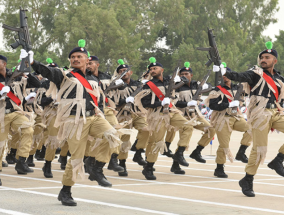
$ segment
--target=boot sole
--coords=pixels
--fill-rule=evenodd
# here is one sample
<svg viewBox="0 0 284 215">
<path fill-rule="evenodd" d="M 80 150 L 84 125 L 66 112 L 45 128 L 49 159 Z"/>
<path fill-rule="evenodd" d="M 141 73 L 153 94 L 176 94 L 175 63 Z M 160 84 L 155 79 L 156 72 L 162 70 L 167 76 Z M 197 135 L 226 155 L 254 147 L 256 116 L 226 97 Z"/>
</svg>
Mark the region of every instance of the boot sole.
<svg viewBox="0 0 284 215">
<path fill-rule="evenodd" d="M 220 176 L 214 173 L 214 177 L 215 176 L 219 178 L 228 178 L 228 176 Z"/>
<path fill-rule="evenodd" d="M 100 186 L 105 187 L 112 187 L 112 184 L 108 185 L 100 184 L 97 180 L 90 176 L 87 178 L 91 181 L 97 181 Z"/>
<path fill-rule="evenodd" d="M 156 176 L 155 178 L 147 178 L 143 172 L 142 170 L 142 173 L 145 177 L 147 180 L 156 180 Z"/>
<path fill-rule="evenodd" d="M 206 163 L 206 160 L 198 160 L 194 157 L 191 155 L 189 157 L 200 163 Z"/>
<path fill-rule="evenodd" d="M 68 204 L 64 202 L 62 202 L 62 199 L 60 195 L 58 197 L 58 201 L 61 201 L 62 205 L 67 206 L 77 206 L 77 203 L 69 204 Z"/>
<path fill-rule="evenodd" d="M 242 189 L 242 193 L 246 196 L 249 197 L 255 197 L 255 194 L 251 195 L 247 194 L 246 195 Z M 242 188 L 242 183 L 240 179 L 239 184 L 239 186 Z"/>
</svg>

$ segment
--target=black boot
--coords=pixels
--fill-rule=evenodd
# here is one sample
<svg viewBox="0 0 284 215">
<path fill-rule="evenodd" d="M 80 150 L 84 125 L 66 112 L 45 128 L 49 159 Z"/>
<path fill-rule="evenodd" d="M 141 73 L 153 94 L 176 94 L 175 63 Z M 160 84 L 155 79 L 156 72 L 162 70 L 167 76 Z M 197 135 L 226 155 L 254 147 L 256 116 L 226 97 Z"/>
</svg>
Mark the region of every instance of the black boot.
<svg viewBox="0 0 284 215">
<path fill-rule="evenodd" d="M 39 160 L 38 159 L 40 155 L 40 150 L 36 150 L 35 157 L 35 159 Z"/>
<path fill-rule="evenodd" d="M 35 172 L 31 169 L 30 169 L 26 163 L 26 158 L 24 157 L 19 157 L 19 160 L 17 160 L 17 164 L 15 166 L 15 170 L 16 170 L 18 174 L 25 174 L 33 172 Z"/>
<path fill-rule="evenodd" d="M 9 154 L 7 154 L 6 159 L 7 163 L 10 164 L 15 164 L 17 161 L 15 157 L 16 155 L 17 149 L 14 149 L 12 147 Z"/>
<path fill-rule="evenodd" d="M 2 183 L 0 178 L 0 186 L 2 186 Z"/>
<path fill-rule="evenodd" d="M 60 154 L 61 150 L 61 148 L 59 146 L 56 150 L 55 154 Z"/>
<path fill-rule="evenodd" d="M 51 171 L 51 161 L 46 161 L 42 169 L 43 172 L 45 177 L 48 178 L 53 178 L 53 175 Z"/>
<path fill-rule="evenodd" d="M 195 150 L 191 153 L 189 157 L 196 160 L 198 162 L 202 163 L 206 163 L 206 160 L 202 158 L 201 153 L 201 151 L 205 148 L 202 146 L 198 145 Z"/>
<path fill-rule="evenodd" d="M 119 166 L 123 167 L 124 168 L 124 172 L 120 172 L 118 173 L 120 177 L 121 176 L 128 176 L 128 173 L 126 168 L 126 164 L 124 163 L 126 163 L 126 159 L 122 159 L 124 160 L 119 160 Z"/>
<path fill-rule="evenodd" d="M 173 163 L 170 171 L 174 173 L 175 174 L 185 174 L 185 171 L 181 169 L 179 163 L 177 161 L 173 161 Z"/>
<path fill-rule="evenodd" d="M 118 158 L 117 160 L 118 154 L 113 153 L 111 156 L 111 157 L 108 167 L 109 170 L 112 170 L 116 172 L 124 172 L 124 168 L 122 168 L 122 167 L 118 165 Z"/>
<path fill-rule="evenodd" d="M 278 153 L 276 157 L 268 164 L 268 167 L 276 171 L 276 173 L 280 175 L 280 176 L 284 176 L 284 170 L 283 166 L 284 154 L 280 153 Z"/>
<path fill-rule="evenodd" d="M 46 147 L 44 146 L 42 146 L 42 148 L 37 159 L 37 160 L 42 161 L 46 158 L 45 157 Z"/>
<path fill-rule="evenodd" d="M 27 165 L 30 167 L 35 167 L 35 165 L 33 159 L 33 155 L 29 155 L 29 156 L 27 160 Z"/>
<path fill-rule="evenodd" d="M 173 156 L 173 159 L 179 163 L 180 165 L 188 167 L 186 166 L 189 166 L 189 162 L 188 164 L 184 157 L 183 152 L 184 152 L 186 147 L 183 147 L 179 146 L 176 152 Z"/>
<path fill-rule="evenodd" d="M 147 164 L 147 162 L 142 158 L 141 154 L 143 149 L 139 149 L 139 151 L 138 149 L 134 155 L 133 160 L 135 162 L 136 162 L 141 166 L 143 166 Z"/>
<path fill-rule="evenodd" d="M 2 167 L 8 167 L 8 163 L 7 163 L 3 161 L 2 162 Z"/>
<path fill-rule="evenodd" d="M 62 205 L 69 206 L 77 206 L 77 204 L 72 197 L 71 192 L 71 186 L 63 186 L 63 187 L 60 192 L 58 196 L 58 200 L 61 201 Z"/>
<path fill-rule="evenodd" d="M 85 159 L 85 163 L 86 169 L 85 167 L 85 172 L 90 173 L 93 168 L 94 165 L 96 161 L 94 157 L 89 157 Z"/>
<path fill-rule="evenodd" d="M 112 185 L 106 178 L 103 173 L 103 168 L 105 164 L 105 163 L 97 161 L 96 161 L 93 167 L 93 168 L 90 172 L 89 180 L 90 179 L 92 181 L 96 180 L 100 186 L 107 187 L 111 187 Z M 122 167 L 121 168 L 124 170 Z"/>
<path fill-rule="evenodd" d="M 236 155 L 235 159 L 240 161 L 244 163 L 248 163 L 248 159 L 246 155 L 245 156 L 245 152 L 248 147 L 249 146 L 241 145 Z"/>
<path fill-rule="evenodd" d="M 242 179 L 239 181 L 239 184 L 242 189 L 243 194 L 249 197 L 255 197 L 255 194 L 253 190 L 253 175 L 250 175 L 246 174 L 246 176 Z"/>
<path fill-rule="evenodd" d="M 215 169 L 214 176 L 216 176 L 220 178 L 228 178 L 228 176 L 224 171 L 224 164 L 217 164 L 217 168 Z"/>
<path fill-rule="evenodd" d="M 145 165 L 143 170 L 142 173 L 145 177 L 147 180 L 156 180 L 156 177 L 153 173 L 153 169 L 154 163 L 150 163 L 148 161 L 146 165 Z"/>
<path fill-rule="evenodd" d="M 172 143 L 168 142 L 164 142 L 166 143 L 167 151 L 163 151 L 165 152 L 161 155 L 166 155 L 168 157 L 173 157 L 173 154 L 171 150 L 170 149 L 170 144 Z"/>
<path fill-rule="evenodd" d="M 65 170 L 67 162 L 67 156 L 60 156 L 61 158 L 61 163 L 60 168 L 63 170 Z"/>
<path fill-rule="evenodd" d="M 137 141 L 139 140 L 136 139 L 130 150 L 133 151 L 137 151 L 136 144 L 137 146 Z"/>
</svg>

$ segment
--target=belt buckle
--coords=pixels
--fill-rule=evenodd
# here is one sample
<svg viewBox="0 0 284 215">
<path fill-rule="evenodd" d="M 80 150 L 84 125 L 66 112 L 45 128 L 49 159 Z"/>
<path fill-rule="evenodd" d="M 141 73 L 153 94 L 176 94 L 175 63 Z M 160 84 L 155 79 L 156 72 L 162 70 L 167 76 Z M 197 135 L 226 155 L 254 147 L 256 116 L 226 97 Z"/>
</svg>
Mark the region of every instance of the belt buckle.
<svg viewBox="0 0 284 215">
<path fill-rule="evenodd" d="M 275 105 L 273 104 L 271 104 L 271 109 L 274 109 L 275 107 Z"/>
<path fill-rule="evenodd" d="M 11 110 L 9 109 L 5 109 L 5 114 L 7 114 L 11 113 Z"/>
<path fill-rule="evenodd" d="M 86 111 L 86 117 L 89 117 L 91 115 L 90 111 Z"/>
</svg>

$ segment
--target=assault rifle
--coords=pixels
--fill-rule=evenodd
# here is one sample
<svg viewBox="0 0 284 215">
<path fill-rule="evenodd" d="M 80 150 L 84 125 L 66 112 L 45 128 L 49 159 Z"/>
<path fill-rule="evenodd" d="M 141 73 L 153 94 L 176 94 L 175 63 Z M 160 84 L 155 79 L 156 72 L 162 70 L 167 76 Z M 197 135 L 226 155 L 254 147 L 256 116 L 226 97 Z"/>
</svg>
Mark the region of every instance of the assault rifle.
<svg viewBox="0 0 284 215">
<path fill-rule="evenodd" d="M 239 101 L 243 102 L 245 101 L 241 99 L 242 94 L 244 93 L 243 89 L 243 85 L 240 83 L 239 83 L 237 92 L 236 93 L 234 97 L 234 101 Z M 232 115 L 237 115 L 238 111 L 238 108 L 240 107 L 232 107 L 231 114 Z"/>
<path fill-rule="evenodd" d="M 208 56 L 207 54 L 208 60 L 209 61 L 205 64 L 208 68 L 213 62 L 214 64 L 215 65 L 220 66 L 222 62 L 221 63 L 221 58 L 219 54 L 219 53 L 215 39 L 215 37 L 213 34 L 213 29 L 206 28 L 208 29 L 208 33 L 209 45 L 211 47 L 205 48 L 197 48 L 197 50 L 206 51 L 208 51 Z M 215 73 L 215 86 L 222 85 L 223 85 L 223 80 L 222 76 L 221 71 Z"/>
<path fill-rule="evenodd" d="M 27 52 L 28 52 L 33 49 L 31 43 L 30 38 L 29 31 L 27 23 L 27 17 L 25 13 L 26 10 L 25 10 L 20 7 L 20 28 L 9 26 L 5 24 L 2 25 L 3 28 L 12 31 L 18 32 L 18 39 L 16 36 L 14 37 L 16 42 L 10 45 L 13 49 L 17 48 L 21 45 L 23 49 Z M 9 81 L 9 84 L 17 77 L 23 74 L 23 73 L 32 72 L 30 63 L 29 56 L 27 56 L 27 57 L 21 60 L 21 62 L 19 70 L 16 69 L 13 73 Z"/>
</svg>

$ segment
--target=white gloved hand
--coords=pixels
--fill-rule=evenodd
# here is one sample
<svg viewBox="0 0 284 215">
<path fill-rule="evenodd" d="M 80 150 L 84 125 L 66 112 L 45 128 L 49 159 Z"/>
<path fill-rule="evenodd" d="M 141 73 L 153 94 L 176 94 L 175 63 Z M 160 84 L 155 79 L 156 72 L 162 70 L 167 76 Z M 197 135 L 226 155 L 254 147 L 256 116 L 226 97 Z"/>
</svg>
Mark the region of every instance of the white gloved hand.
<svg viewBox="0 0 284 215">
<path fill-rule="evenodd" d="M 28 101 L 30 99 L 35 97 L 36 96 L 36 92 L 31 92 L 27 97 L 26 95 L 25 100 Z"/>
<path fill-rule="evenodd" d="M 33 60 L 34 52 L 33 51 L 29 51 L 27 54 L 26 50 L 22 49 L 21 48 L 20 58 L 21 60 L 25 58 L 29 55 L 30 63 L 33 63 L 34 59 Z"/>
<path fill-rule="evenodd" d="M 202 87 L 202 90 L 208 89 L 209 87 L 210 86 L 206 83 L 204 83 Z"/>
<path fill-rule="evenodd" d="M 196 106 L 197 105 L 197 101 L 195 100 L 193 100 L 187 103 L 188 108 L 189 107 L 192 106 Z"/>
<path fill-rule="evenodd" d="M 4 86 L 0 92 L 1 96 L 5 93 L 9 93 L 10 91 L 10 87 L 8 86 Z"/>
<path fill-rule="evenodd" d="M 229 107 L 239 107 L 239 101 L 235 100 L 236 101 L 233 101 L 229 103 Z"/>
<path fill-rule="evenodd" d="M 213 65 L 213 72 L 219 72 L 220 71 L 220 67 L 216 65 Z"/>
<path fill-rule="evenodd" d="M 223 75 L 226 73 L 226 69 L 222 63 L 220 66 L 222 76 Z"/>
<path fill-rule="evenodd" d="M 134 97 L 130 96 L 126 98 L 126 103 L 129 103 L 130 102 L 134 104 Z"/>
<path fill-rule="evenodd" d="M 178 76 L 177 75 L 174 79 L 174 81 L 175 83 L 180 82 L 181 82 L 181 78 Z"/>
<path fill-rule="evenodd" d="M 119 85 L 124 83 L 122 79 L 119 79 L 115 81 L 115 85 Z"/>
<path fill-rule="evenodd" d="M 145 79 L 141 81 L 143 84 L 144 85 L 150 80 Z"/>
<path fill-rule="evenodd" d="M 25 73 L 23 74 L 27 76 L 31 73 L 27 72 Z"/>
<path fill-rule="evenodd" d="M 167 103 L 169 106 L 170 102 L 170 98 L 169 97 L 165 97 L 162 102 L 162 106 L 166 105 Z"/>
</svg>

